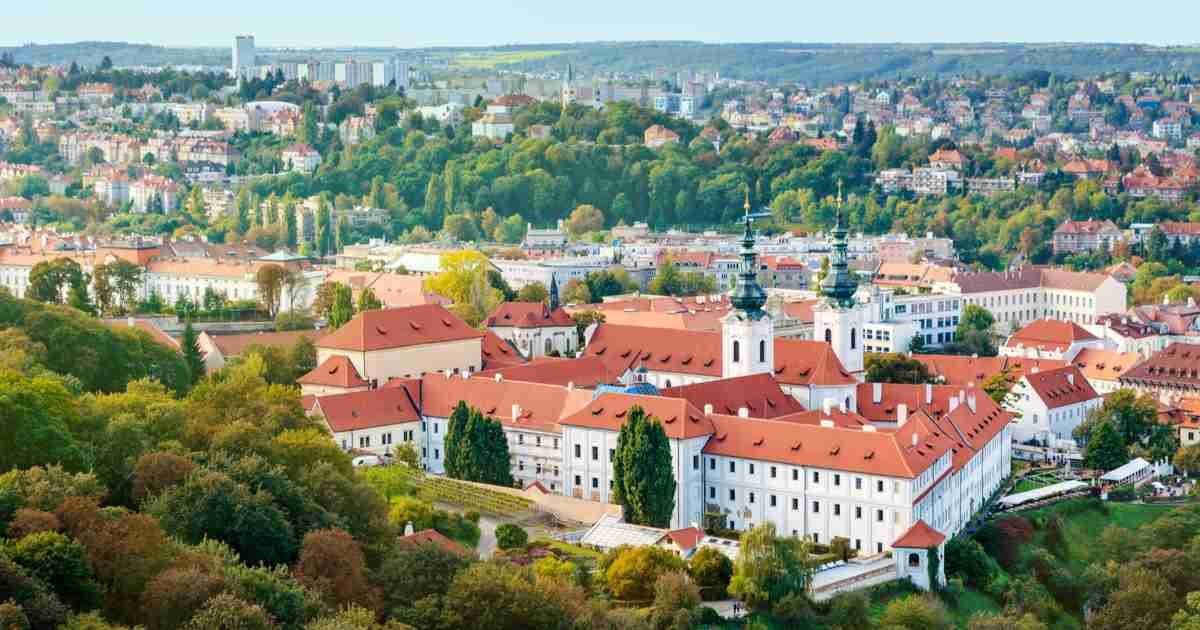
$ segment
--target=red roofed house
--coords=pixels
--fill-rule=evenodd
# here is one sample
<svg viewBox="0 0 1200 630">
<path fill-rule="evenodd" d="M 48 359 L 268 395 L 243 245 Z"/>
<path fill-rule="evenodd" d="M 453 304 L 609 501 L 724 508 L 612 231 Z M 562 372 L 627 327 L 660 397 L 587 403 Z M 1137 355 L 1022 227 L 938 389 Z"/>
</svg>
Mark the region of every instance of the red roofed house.
<svg viewBox="0 0 1200 630">
<path fill-rule="evenodd" d="M 578 348 L 576 326 L 572 317 L 560 308 L 552 309 L 543 303 L 507 302 L 501 304 L 486 318 L 485 323 L 489 331 L 510 342 L 528 358 L 555 355 L 572 356 Z"/>
<path fill-rule="evenodd" d="M 355 449 L 379 455 L 391 454 L 394 447 L 404 443 L 416 444 L 420 435 L 421 414 L 405 388 L 384 388 L 370 391 L 356 391 L 342 394 L 318 396 L 310 414 L 323 420 L 332 434 L 334 441 L 345 451 Z"/>
<path fill-rule="evenodd" d="M 432 304 L 402 308 L 362 311 L 341 327 L 322 338 L 317 344 L 317 361 L 320 366 L 336 355 L 347 357 L 360 377 L 377 385 L 393 378 L 414 378 L 432 372 L 472 373 L 482 368 L 482 334 L 471 327 L 441 305 Z"/>
<path fill-rule="evenodd" d="M 301 395 L 324 396 L 365 390 L 370 388 L 370 383 L 361 376 L 348 357 L 344 355 L 332 355 L 314 369 L 297 379 L 296 383 L 301 386 Z"/>
<path fill-rule="evenodd" d="M 1087 220 L 1083 221 L 1063 221 L 1053 232 L 1053 250 L 1055 254 L 1064 252 L 1071 253 L 1078 252 L 1109 251 L 1117 244 L 1124 240 L 1124 233 L 1111 221 Z"/>
<path fill-rule="evenodd" d="M 1054 445 L 1057 440 L 1072 440 L 1072 432 L 1086 417 L 1088 412 L 1102 404 L 1102 399 L 1083 374 L 1077 367 L 1071 365 L 1063 368 L 1026 373 L 1012 390 L 1010 406 L 1017 416 L 1013 421 L 1014 439 L 1020 442 L 1034 440 L 1043 445 Z"/>
<path fill-rule="evenodd" d="M 954 149 L 939 149 L 929 156 L 929 163 L 931 167 L 939 169 L 949 169 L 960 170 L 965 166 L 966 158 L 958 151 Z"/>
<path fill-rule="evenodd" d="M 1163 403 L 1174 404 L 1182 399 L 1196 396 L 1196 392 L 1200 390 L 1200 346 L 1185 343 L 1175 342 L 1137 364 L 1125 372 L 1119 379 L 1122 386 L 1154 395 Z"/>
<path fill-rule="evenodd" d="M 401 545 L 414 546 L 432 544 L 465 558 L 473 558 L 476 554 L 432 528 L 410 533 L 412 523 L 408 523 L 406 527 L 406 534 L 397 539 Z"/>
<path fill-rule="evenodd" d="M 242 356 L 246 348 L 254 345 L 274 347 L 279 347 L 289 350 L 304 337 L 314 343 L 327 333 L 327 330 L 299 330 L 297 331 L 240 333 L 236 334 L 211 334 L 203 331 L 198 335 L 197 344 L 204 358 L 206 370 L 212 371 L 222 368 L 233 358 Z"/>
<path fill-rule="evenodd" d="M 892 543 L 897 574 L 900 579 L 909 578 L 916 587 L 930 591 L 935 586 L 945 585 L 944 556 L 944 543 L 947 537 L 923 521 L 919 520 L 899 538 Z M 930 570 L 935 566 L 937 585 L 930 585 Z M 930 554 L 935 554 L 938 562 L 931 566 Z"/>
<path fill-rule="evenodd" d="M 1097 337 L 1076 323 L 1051 319 L 1040 319 L 1032 322 L 1011 335 L 999 350 L 1000 356 L 1059 359 L 1069 361 L 1085 348 L 1106 349 L 1113 345 Z"/>
<path fill-rule="evenodd" d="M 680 136 L 673 131 L 661 125 L 656 124 L 646 129 L 644 133 L 644 145 L 648 148 L 655 149 L 660 148 L 668 144 L 675 144 L 679 142 Z"/>
</svg>

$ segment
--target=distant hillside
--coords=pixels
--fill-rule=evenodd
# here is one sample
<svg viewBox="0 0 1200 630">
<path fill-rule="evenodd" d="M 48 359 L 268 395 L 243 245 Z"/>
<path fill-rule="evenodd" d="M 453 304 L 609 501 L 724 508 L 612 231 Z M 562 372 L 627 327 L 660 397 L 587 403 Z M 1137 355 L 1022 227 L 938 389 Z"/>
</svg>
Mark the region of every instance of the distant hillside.
<svg viewBox="0 0 1200 630">
<path fill-rule="evenodd" d="M 583 74 L 621 72 L 634 74 L 685 69 L 720 72 L 723 76 L 750 80 L 801 81 L 817 84 L 902 76 L 996 75 L 1042 69 L 1062 76 L 1079 77 L 1114 71 L 1175 72 L 1200 75 L 1200 48 L 1110 44 L 850 44 L 772 43 L 722 44 L 676 41 L 672 42 L 596 42 L 474 48 L 386 49 L 366 48 L 259 50 L 263 59 L 343 58 L 349 56 L 367 58 L 399 53 L 412 58 L 445 59 L 459 72 L 475 72 L 492 68 L 541 72 L 562 70 L 569 60 Z M 180 48 L 113 42 L 82 42 L 69 44 L 35 45 L 0 49 L 12 51 L 18 63 L 61 64 L 75 61 L 88 65 L 97 64 L 107 54 L 116 65 L 167 65 L 171 64 L 228 65 L 231 50 L 219 47 Z"/>
</svg>

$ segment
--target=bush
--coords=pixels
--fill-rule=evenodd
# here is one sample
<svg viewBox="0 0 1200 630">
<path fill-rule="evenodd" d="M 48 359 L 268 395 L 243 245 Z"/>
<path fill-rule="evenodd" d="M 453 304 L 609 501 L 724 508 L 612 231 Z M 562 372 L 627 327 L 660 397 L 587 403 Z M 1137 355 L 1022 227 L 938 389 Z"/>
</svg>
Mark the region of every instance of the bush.
<svg viewBox="0 0 1200 630">
<path fill-rule="evenodd" d="M 528 543 L 528 534 L 524 529 L 514 524 L 505 523 L 496 527 L 495 533 L 497 545 L 500 549 L 507 550 L 523 547 Z"/>
<path fill-rule="evenodd" d="M 1137 496 L 1134 487 L 1131 485 L 1124 485 L 1108 490 L 1108 500 L 1115 502 L 1126 502 L 1133 501 Z"/>
<path fill-rule="evenodd" d="M 837 595 L 827 603 L 827 612 L 825 618 L 826 625 L 836 628 L 866 628 L 870 626 L 869 611 L 869 600 L 862 592 L 851 592 Z"/>
<path fill-rule="evenodd" d="M 48 512 L 23 508 L 16 511 L 8 526 L 7 537 L 13 540 L 19 539 L 31 534 L 46 531 L 57 531 L 60 527 L 59 519 L 53 514 Z"/>
<path fill-rule="evenodd" d="M 772 611 L 775 617 L 791 626 L 798 627 L 810 627 L 815 625 L 815 614 L 811 603 L 805 595 L 800 593 L 792 593 L 785 596 L 773 604 Z"/>
<path fill-rule="evenodd" d="M 608 590 L 615 599 L 638 601 L 649 601 L 654 595 L 654 587 L 659 576 L 674 571 L 681 571 L 685 568 L 682 560 L 667 550 L 652 546 L 645 546 L 624 549 L 608 565 L 604 575 Z"/>
<path fill-rule="evenodd" d="M 947 544 L 945 550 L 946 565 L 945 570 L 948 575 L 957 575 L 962 577 L 968 585 L 977 588 L 984 588 L 1000 568 L 978 542 L 965 536 L 960 536 L 950 540 Z"/>
<path fill-rule="evenodd" d="M 1008 516 L 992 522 L 981 528 L 976 537 L 988 554 L 995 558 L 1005 570 L 1013 571 L 1019 559 L 1022 546 L 1032 540 L 1034 531 L 1031 523 L 1025 518 L 1018 516 Z"/>
<path fill-rule="evenodd" d="M 693 556 L 690 561 L 689 573 L 699 588 L 704 599 L 710 601 L 725 599 L 728 586 L 733 574 L 733 564 L 729 557 L 716 548 L 707 546 L 698 550 Z"/>
</svg>

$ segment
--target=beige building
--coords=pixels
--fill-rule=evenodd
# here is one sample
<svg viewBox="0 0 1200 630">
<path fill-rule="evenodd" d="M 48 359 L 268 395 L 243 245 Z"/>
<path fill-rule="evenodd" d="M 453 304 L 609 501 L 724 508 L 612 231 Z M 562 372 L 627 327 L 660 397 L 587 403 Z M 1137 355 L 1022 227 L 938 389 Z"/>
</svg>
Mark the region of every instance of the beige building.
<svg viewBox="0 0 1200 630">
<path fill-rule="evenodd" d="M 473 373 L 481 369 L 483 335 L 440 305 L 430 304 L 404 308 L 373 310 L 358 313 L 353 319 L 321 340 L 317 346 L 317 364 L 321 367 L 334 356 L 345 356 L 362 379 L 376 386 L 395 378 L 416 378 L 431 372 Z"/>
<path fill-rule="evenodd" d="M 1074 322 L 1080 324 L 1092 324 L 1102 315 L 1125 312 L 1127 305 L 1127 291 L 1125 286 L 1114 278 L 1105 274 L 1077 272 L 1043 267 L 1028 266 L 1012 271 L 971 273 L 958 274 L 952 281 L 935 285 L 935 291 L 962 295 L 965 305 L 975 304 L 991 312 L 997 323 L 997 332 L 1006 333 L 1042 318 Z"/>
</svg>

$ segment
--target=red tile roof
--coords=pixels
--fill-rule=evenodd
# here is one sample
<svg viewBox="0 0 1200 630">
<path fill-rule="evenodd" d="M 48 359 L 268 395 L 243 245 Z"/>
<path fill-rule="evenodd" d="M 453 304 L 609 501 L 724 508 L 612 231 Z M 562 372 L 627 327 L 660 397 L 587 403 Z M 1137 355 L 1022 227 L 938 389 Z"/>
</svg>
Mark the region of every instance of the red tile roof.
<svg viewBox="0 0 1200 630">
<path fill-rule="evenodd" d="M 669 538 L 682 550 L 686 552 L 696 547 L 705 536 L 704 530 L 697 527 L 689 527 L 668 531 L 666 535 Z"/>
<path fill-rule="evenodd" d="M 423 345 L 483 337 L 482 333 L 472 328 L 444 307 L 432 304 L 392 309 L 371 310 L 358 313 L 353 319 L 319 341 L 319 347 L 358 351 L 369 351 Z"/>
<path fill-rule="evenodd" d="M 1160 385 L 1183 386 L 1195 387 L 1200 385 L 1200 347 L 1193 345 L 1175 342 L 1129 369 L 1121 378 L 1121 382 L 1132 381 Z"/>
<path fill-rule="evenodd" d="M 1008 338 L 1005 345 L 1010 348 L 1023 347 L 1062 352 L 1068 349 L 1073 342 L 1096 340 L 1095 336 L 1074 322 L 1051 319 L 1040 319 L 1032 322 L 1019 330 Z"/>
<path fill-rule="evenodd" d="M 361 391 L 317 397 L 314 412 L 324 418 L 332 431 L 337 432 L 354 431 L 377 427 L 416 422 L 420 422 L 421 416 L 405 388 L 382 388 L 377 390 Z"/>
<path fill-rule="evenodd" d="M 266 346 L 291 347 L 302 338 L 307 338 L 318 344 L 329 330 L 297 330 L 295 331 L 243 333 L 241 334 L 209 334 L 209 338 L 225 358 L 241 356 L 247 347 L 254 345 Z"/>
<path fill-rule="evenodd" d="M 400 536 L 397 541 L 403 545 L 415 546 L 426 544 L 434 544 L 445 550 L 456 554 L 463 557 L 472 557 L 474 553 L 461 545 L 448 538 L 434 529 L 426 529 L 406 536 Z"/>
<path fill-rule="evenodd" d="M 295 381 L 301 385 L 329 386 L 349 389 L 368 385 L 367 381 L 362 378 L 348 357 L 344 355 L 332 355 L 323 363 L 299 378 Z"/>
<path fill-rule="evenodd" d="M 1066 365 L 1065 360 L 1016 357 L 975 357 L 960 355 L 945 355 L 919 354 L 912 357 L 928 366 L 932 374 L 942 379 L 943 384 L 964 387 L 978 387 L 989 377 L 1008 368 L 1010 381 L 1016 382 L 1027 371 L 1035 367 L 1041 370 L 1058 368 Z"/>
<path fill-rule="evenodd" d="M 945 541 L 945 536 L 931 527 L 922 520 L 918 520 L 906 532 L 893 542 L 891 546 L 895 548 L 927 549 L 939 546 Z"/>
<path fill-rule="evenodd" d="M 712 404 L 715 412 L 737 415 L 740 408 L 747 408 L 752 417 L 770 419 L 806 411 L 804 407 L 793 397 L 786 393 L 770 374 L 755 375 L 723 379 L 663 389 L 660 394 L 665 397 L 683 398 L 698 409 L 704 410 L 706 404 Z"/>
<path fill-rule="evenodd" d="M 482 352 L 482 369 L 490 369 L 521 365 L 526 361 L 510 343 L 501 338 L 492 331 L 488 330 L 483 333 Z"/>
<path fill-rule="evenodd" d="M 484 415 L 496 418 L 507 428 L 560 433 L 559 420 L 583 408 L 591 399 L 592 392 L 581 389 L 570 390 L 561 386 L 506 380 L 497 383 L 494 379 L 450 377 L 440 374 L 428 374 L 421 379 L 390 381 L 382 389 L 400 388 L 407 389 L 427 416 L 447 418 L 459 401 L 464 401 L 470 406 L 480 410 Z M 513 419 L 514 406 L 519 416 Z"/>
<path fill-rule="evenodd" d="M 477 373 L 476 378 L 494 378 L 499 375 L 505 380 L 521 381 L 565 386 L 572 383 L 575 387 L 592 388 L 598 385 L 614 383 L 621 375 L 611 373 L 604 362 L 599 357 L 584 357 L 569 359 L 540 359 L 525 364 L 496 368 Z"/>
<path fill-rule="evenodd" d="M 487 327 L 508 327 L 531 328 L 575 326 L 574 320 L 561 308 L 551 311 L 545 304 L 539 303 L 517 302 L 506 302 L 501 304 L 489 315 L 485 321 Z"/>
<path fill-rule="evenodd" d="M 1090 383 L 1079 369 L 1073 366 L 1067 366 L 1059 369 L 1027 373 L 1025 377 L 1036 394 L 1050 409 L 1054 409 L 1098 398 L 1099 396 Z"/>
<path fill-rule="evenodd" d="M 635 406 L 640 406 L 647 415 L 656 418 L 661 422 L 668 437 L 675 439 L 688 439 L 713 434 L 711 418 L 683 399 L 618 393 L 605 393 L 588 403 L 584 408 L 561 420 L 559 424 L 614 431 L 619 431 L 627 418 L 629 410 Z"/>
<path fill-rule="evenodd" d="M 1135 352 L 1120 353 L 1116 351 L 1091 348 L 1083 348 L 1075 357 L 1072 362 L 1088 379 L 1108 380 L 1114 381 L 1126 371 L 1132 367 L 1140 360 L 1140 356 Z"/>
<path fill-rule="evenodd" d="M 774 420 L 749 419 L 715 414 L 709 417 L 713 426 L 713 436 L 703 449 L 706 454 L 776 462 L 789 464 L 914 479 L 951 448 L 954 443 L 939 429 L 914 418 L 895 432 L 820 426 Z"/>
<path fill-rule="evenodd" d="M 585 351 L 585 355 L 601 357 L 615 374 L 644 364 L 650 370 L 661 372 L 673 372 L 720 378 L 722 368 L 722 346 L 720 333 L 660 329 L 631 326 L 622 326 L 604 323 L 598 327 Z M 787 339 L 774 339 L 775 366 L 774 375 L 777 381 L 786 385 L 833 384 L 851 384 L 857 381 L 845 370 L 830 346 L 823 342 Z"/>
</svg>

